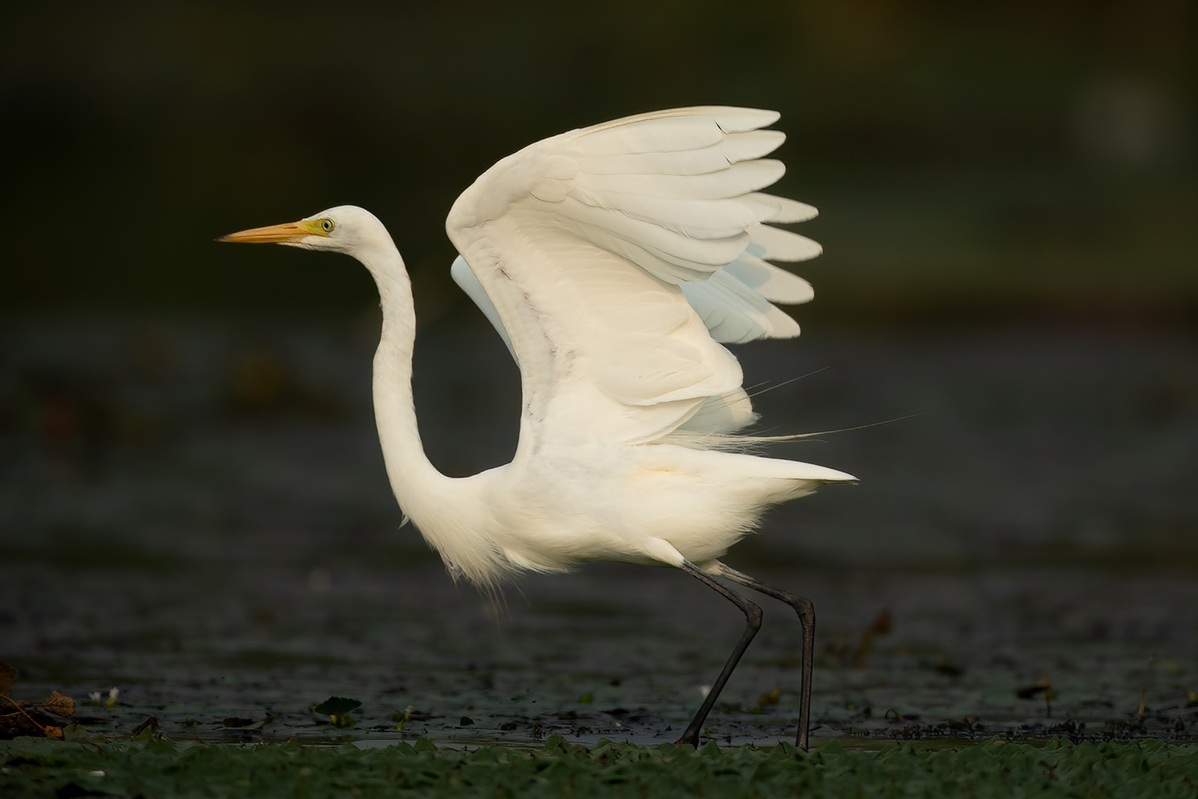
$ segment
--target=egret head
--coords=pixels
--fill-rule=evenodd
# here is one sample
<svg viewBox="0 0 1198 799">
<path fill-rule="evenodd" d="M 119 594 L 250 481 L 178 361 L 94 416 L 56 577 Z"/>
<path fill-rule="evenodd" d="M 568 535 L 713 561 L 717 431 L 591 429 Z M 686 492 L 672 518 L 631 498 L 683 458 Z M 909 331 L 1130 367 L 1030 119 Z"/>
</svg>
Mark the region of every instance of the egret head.
<svg viewBox="0 0 1198 799">
<path fill-rule="evenodd" d="M 314 250 L 324 250 L 351 254 L 359 253 L 377 242 L 379 236 L 388 237 L 385 228 L 373 214 L 357 206 L 337 206 L 298 221 L 245 230 L 219 237 L 218 241 L 237 243 L 274 243 Z"/>
</svg>

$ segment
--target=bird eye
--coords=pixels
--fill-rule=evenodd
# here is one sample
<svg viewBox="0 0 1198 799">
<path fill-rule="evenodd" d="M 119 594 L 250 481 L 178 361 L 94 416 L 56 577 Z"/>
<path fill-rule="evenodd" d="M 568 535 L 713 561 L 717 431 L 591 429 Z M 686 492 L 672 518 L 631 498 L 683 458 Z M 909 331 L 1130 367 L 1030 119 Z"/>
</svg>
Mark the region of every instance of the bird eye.
<svg viewBox="0 0 1198 799">
<path fill-rule="evenodd" d="M 320 226 L 322 230 L 326 233 L 331 233 L 334 229 L 336 225 L 332 219 L 328 218 L 323 218 L 320 222 Z"/>
</svg>

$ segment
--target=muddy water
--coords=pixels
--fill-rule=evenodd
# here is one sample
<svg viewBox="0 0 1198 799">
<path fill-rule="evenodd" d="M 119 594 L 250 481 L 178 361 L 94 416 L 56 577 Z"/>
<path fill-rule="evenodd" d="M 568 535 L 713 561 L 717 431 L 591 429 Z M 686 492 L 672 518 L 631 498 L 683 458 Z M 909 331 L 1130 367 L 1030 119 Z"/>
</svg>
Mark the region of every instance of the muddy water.
<svg viewBox="0 0 1198 799">
<path fill-rule="evenodd" d="M 93 732 L 129 732 L 151 715 L 172 736 L 227 740 L 300 738 L 382 740 L 423 734 L 442 741 L 533 742 L 549 734 L 653 742 L 678 735 L 739 632 L 738 612 L 705 588 L 669 570 L 597 565 L 567 577 L 533 577 L 510 589 L 498 610 L 467 586 L 455 586 L 393 505 L 373 433 L 369 394 L 372 324 L 32 322 L 4 333 L 0 356 L 0 658 L 22 669 L 15 695 L 30 700 L 58 689 L 80 700 L 83 726 Z M 822 333 L 742 350 L 749 385 L 776 385 L 756 402 L 772 431 L 822 430 L 911 417 L 789 446 L 784 453 L 856 473 L 862 484 L 824 492 L 777 513 L 728 559 L 736 567 L 813 597 L 821 618 L 814 707 L 816 741 L 864 736 L 1131 735 L 1193 739 L 1198 731 L 1198 341 L 1191 334 L 1022 328 L 875 334 Z M 416 376 L 427 447 L 442 469 L 460 475 L 500 463 L 514 444 L 519 403 L 515 371 L 486 330 L 434 326 L 422 333 Z M 792 735 L 797 691 L 797 624 L 786 608 L 766 604 L 766 625 L 709 721 L 716 740 L 769 742 Z M 361 700 L 350 727 L 337 728 L 310 708 L 332 695 Z M 88 695 L 119 688 L 116 706 L 88 703 Z M 885 613 L 890 629 L 868 630 Z"/>
</svg>

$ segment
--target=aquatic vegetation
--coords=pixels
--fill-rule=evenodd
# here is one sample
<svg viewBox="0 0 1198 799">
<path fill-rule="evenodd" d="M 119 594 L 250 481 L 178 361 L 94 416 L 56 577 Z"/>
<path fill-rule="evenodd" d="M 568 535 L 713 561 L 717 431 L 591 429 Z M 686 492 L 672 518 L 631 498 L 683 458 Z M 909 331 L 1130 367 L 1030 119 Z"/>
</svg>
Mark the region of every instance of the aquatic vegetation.
<svg viewBox="0 0 1198 799">
<path fill-rule="evenodd" d="M 1159 742 L 1072 744 L 1060 738 L 1040 745 L 994 741 L 982 744 L 922 745 L 887 743 L 876 749 L 848 748 L 835 741 L 806 754 L 787 744 L 767 748 L 703 746 L 699 751 L 670 743 L 652 747 L 604 741 L 593 747 L 572 745 L 555 736 L 536 749 L 499 746 L 475 748 L 438 747 L 427 739 L 375 748 L 311 746 L 294 743 L 242 746 L 177 743 L 166 740 L 81 745 L 32 739 L 0 743 L 0 793 L 7 797 L 35 795 L 272 796 L 390 796 L 408 790 L 423 796 L 602 796 L 625 795 L 716 797 L 931 797 L 957 796 L 1117 797 L 1192 797 L 1198 789 L 1198 745 Z"/>
</svg>

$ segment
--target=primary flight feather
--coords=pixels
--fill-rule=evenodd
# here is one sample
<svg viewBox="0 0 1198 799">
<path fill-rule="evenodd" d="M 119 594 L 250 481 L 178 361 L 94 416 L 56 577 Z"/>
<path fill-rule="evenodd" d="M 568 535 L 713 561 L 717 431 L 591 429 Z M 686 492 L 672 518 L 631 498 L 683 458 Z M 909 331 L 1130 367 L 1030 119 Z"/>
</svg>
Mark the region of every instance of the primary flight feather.
<svg viewBox="0 0 1198 799">
<path fill-rule="evenodd" d="M 719 561 L 770 506 L 806 495 L 825 483 L 853 481 L 852 476 L 829 468 L 746 453 L 741 430 L 755 420 L 739 363 L 723 344 L 798 336 L 799 326 L 773 303 L 802 303 L 813 297 L 809 283 L 769 261 L 802 261 L 820 253 L 817 243 L 771 224 L 801 222 L 816 215 L 814 207 L 761 192 L 783 175 L 782 162 L 765 159 L 785 138 L 767 127 L 779 118 L 774 111 L 702 106 L 652 113 L 579 129 L 535 143 L 498 162 L 460 196 L 447 216 L 447 233 L 459 252 L 450 273 L 498 330 L 519 366 L 523 395 L 519 440 L 511 463 L 465 478 L 446 478 L 429 463 L 421 445 L 410 385 L 415 319 L 410 283 L 400 255 L 383 225 L 365 209 L 341 205 L 294 223 L 233 233 L 223 241 L 270 242 L 353 255 L 372 272 L 383 309 L 382 336 L 374 360 L 374 407 L 388 475 L 399 505 L 453 573 L 488 589 L 522 571 L 561 572 L 593 559 L 674 566 L 696 577 L 740 606 L 749 622 L 745 635 L 682 740 L 695 744 L 708 710 L 761 620 L 758 608 L 712 576 L 724 577 L 789 602 L 805 621 L 803 691 L 798 743 L 806 747 L 812 615 L 808 601 L 758 583 Z"/>
</svg>

